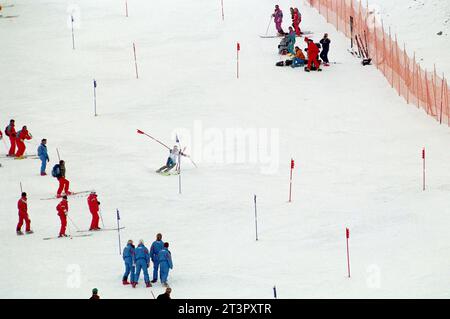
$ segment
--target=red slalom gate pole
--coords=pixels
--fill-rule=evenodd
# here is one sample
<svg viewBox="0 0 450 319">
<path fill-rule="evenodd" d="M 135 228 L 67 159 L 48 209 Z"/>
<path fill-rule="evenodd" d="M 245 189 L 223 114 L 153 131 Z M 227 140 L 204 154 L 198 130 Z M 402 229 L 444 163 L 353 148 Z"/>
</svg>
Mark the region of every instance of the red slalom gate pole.
<svg viewBox="0 0 450 319">
<path fill-rule="evenodd" d="M 346 228 L 346 238 L 347 252 L 347 256 L 348 272 L 348 276 L 350 279 L 350 267 L 349 250 L 349 230 L 350 229 Z"/>
<path fill-rule="evenodd" d="M 237 46 L 237 79 L 239 79 L 239 54 L 240 48 L 240 44 L 238 41 Z"/>
<path fill-rule="evenodd" d="M 425 148 L 423 148 L 422 151 L 423 167 L 423 191 L 425 191 L 426 178 L 425 175 L 426 168 L 425 163 Z"/>
<path fill-rule="evenodd" d="M 294 165 L 294 161 L 291 157 L 291 161 L 290 176 L 290 180 L 289 197 L 289 202 L 291 202 L 291 198 L 292 186 L 292 175 L 294 167 L 295 163 Z"/>
<path fill-rule="evenodd" d="M 136 76 L 137 80 L 139 78 L 138 75 L 138 68 L 137 64 L 136 51 L 135 43 L 133 43 L 134 58 L 135 64 L 135 68 Z"/>
</svg>

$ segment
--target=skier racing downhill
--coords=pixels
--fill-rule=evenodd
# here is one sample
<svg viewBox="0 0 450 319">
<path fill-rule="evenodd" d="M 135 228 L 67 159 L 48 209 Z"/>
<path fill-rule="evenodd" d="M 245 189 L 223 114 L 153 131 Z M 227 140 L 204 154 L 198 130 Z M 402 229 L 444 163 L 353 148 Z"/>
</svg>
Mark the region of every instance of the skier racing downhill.
<svg viewBox="0 0 450 319">
<path fill-rule="evenodd" d="M 186 153 L 185 155 L 181 150 L 179 150 L 177 145 L 174 145 L 173 149 L 170 150 L 170 154 L 167 160 L 166 165 L 163 166 L 156 171 L 158 173 L 169 173 L 169 171 L 179 163 L 180 154 L 182 156 L 183 156 L 187 157 Z"/>
</svg>

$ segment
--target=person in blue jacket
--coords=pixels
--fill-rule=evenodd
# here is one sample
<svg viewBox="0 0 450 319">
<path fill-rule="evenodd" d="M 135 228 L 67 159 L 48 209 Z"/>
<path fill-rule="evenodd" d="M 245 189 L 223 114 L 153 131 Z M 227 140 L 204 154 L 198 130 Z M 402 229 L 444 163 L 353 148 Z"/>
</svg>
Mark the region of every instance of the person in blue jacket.
<svg viewBox="0 0 450 319">
<path fill-rule="evenodd" d="M 40 146 L 38 147 L 37 154 L 41 161 L 41 166 L 40 175 L 42 176 L 46 176 L 46 165 L 48 161 L 49 163 L 49 158 L 46 145 L 47 141 L 46 139 L 42 139 L 41 142 Z"/>
<path fill-rule="evenodd" d="M 170 251 L 168 250 L 169 244 L 170 243 L 166 242 L 165 241 L 163 249 L 159 252 L 158 257 L 158 259 L 160 267 L 160 276 L 161 282 L 164 286 L 168 287 L 167 279 L 169 274 L 169 269 L 173 269 L 173 265 Z"/>
<path fill-rule="evenodd" d="M 153 283 L 157 282 L 159 265 L 158 256 L 159 253 L 163 247 L 164 243 L 162 240 L 162 235 L 163 234 L 159 233 L 156 235 L 156 239 L 152 244 L 150 250 L 150 257 L 153 263 L 153 278 L 151 282 Z"/>
<path fill-rule="evenodd" d="M 152 286 L 150 282 L 148 271 L 149 264 L 150 260 L 149 252 L 147 248 L 145 247 L 144 243 L 145 242 L 141 239 L 138 246 L 136 247 L 135 252 L 136 267 L 135 282 L 131 285 L 134 289 L 138 283 L 141 270 L 141 268 L 144 274 L 144 280 L 146 284 L 146 287 L 150 287 Z"/>
<path fill-rule="evenodd" d="M 134 276 L 135 278 L 135 266 L 136 262 L 135 257 L 135 247 L 132 240 L 128 240 L 127 245 L 124 249 L 123 252 L 123 258 L 125 265 L 125 272 L 123 276 L 123 285 L 129 285 L 130 283 L 129 281 L 128 283 L 128 276 L 130 275 L 131 284 L 135 282 Z"/>
</svg>

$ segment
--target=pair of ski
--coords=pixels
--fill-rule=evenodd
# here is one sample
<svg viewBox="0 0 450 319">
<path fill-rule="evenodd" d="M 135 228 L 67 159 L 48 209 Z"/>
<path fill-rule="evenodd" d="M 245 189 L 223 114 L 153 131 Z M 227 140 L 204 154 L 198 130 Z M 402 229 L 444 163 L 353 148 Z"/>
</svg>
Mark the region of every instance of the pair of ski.
<svg viewBox="0 0 450 319">
<path fill-rule="evenodd" d="M 0 158 L 11 159 L 18 160 L 30 158 L 31 159 L 39 159 L 38 155 L 36 154 L 33 154 L 29 155 L 24 155 L 21 157 L 11 156 L 5 155 L 1 155 Z"/>
<path fill-rule="evenodd" d="M 280 38 L 284 37 L 284 35 L 260 35 L 261 38 Z M 315 34 L 311 31 L 304 31 L 306 32 L 302 32 L 300 36 L 296 35 L 296 37 L 302 37 L 307 35 L 311 35 Z"/>
<path fill-rule="evenodd" d="M 365 42 L 363 42 L 361 36 L 355 35 L 355 40 L 357 45 L 358 51 L 359 52 L 353 51 L 355 50 L 350 51 L 350 53 L 358 57 L 363 59 L 362 61 L 362 65 L 368 65 L 370 64 L 372 59 L 369 56 L 368 46 L 367 41 L 366 33 L 364 30 L 364 36 Z"/>
<path fill-rule="evenodd" d="M 71 197 L 79 197 L 86 196 L 86 194 L 90 193 L 94 190 L 90 190 L 86 191 L 73 192 L 69 195 L 66 195 L 70 198 Z M 39 199 L 41 200 L 45 200 L 60 199 L 63 197 L 59 198 L 56 196 L 52 196 L 54 197 L 44 198 Z"/>
<path fill-rule="evenodd" d="M 75 237 L 87 237 L 92 236 L 93 232 L 108 231 L 116 231 L 119 229 L 115 228 L 101 228 L 103 229 L 92 231 L 94 230 L 80 230 L 76 232 L 79 233 L 83 233 L 81 234 L 77 234 L 60 237 L 61 236 L 48 237 L 42 239 L 44 240 L 56 239 L 65 238 L 69 238 L 71 239 Z M 120 227 L 119 230 L 126 228 L 124 227 Z M 84 233 L 89 232 L 91 233 L 86 234 Z"/>
</svg>

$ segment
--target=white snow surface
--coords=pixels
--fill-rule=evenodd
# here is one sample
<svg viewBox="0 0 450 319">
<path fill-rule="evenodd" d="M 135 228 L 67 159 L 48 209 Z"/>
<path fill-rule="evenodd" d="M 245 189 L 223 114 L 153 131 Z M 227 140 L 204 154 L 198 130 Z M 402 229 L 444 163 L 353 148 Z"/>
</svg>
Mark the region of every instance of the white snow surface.
<svg viewBox="0 0 450 319">
<path fill-rule="evenodd" d="M 446 0 L 369 0 L 369 11 L 373 12 L 377 15 L 378 21 L 383 20 L 386 32 L 391 28 L 392 37 L 397 34 L 400 47 L 405 43 L 408 54 L 412 57 L 414 52 L 416 52 L 416 58 L 422 67 L 432 71 L 435 64 L 439 75 L 450 74 L 450 61 L 449 57 L 450 47 L 450 1 Z M 366 0 L 362 0 L 363 5 L 366 6 Z"/>
<path fill-rule="evenodd" d="M 144 239 L 148 247 L 158 231 L 171 245 L 174 267 L 169 276 L 174 298 L 272 298 L 272 287 L 276 285 L 279 298 L 449 298 L 450 259 L 449 150 L 450 130 L 399 97 L 375 67 L 363 67 L 347 50 L 348 41 L 312 9 L 296 1 L 278 1 L 288 19 L 289 6 L 299 6 L 303 15 L 303 30 L 313 30 L 315 41 L 326 31 L 332 40 L 330 59 L 339 62 L 320 73 L 276 67 L 278 39 L 262 39 L 275 1 L 225 0 L 225 22 L 221 18 L 220 1 L 128 1 L 129 15 L 126 19 L 124 1 L 9 0 L 16 5 L 3 11 L 20 17 L 0 20 L 0 121 L 2 130 L 12 117 L 18 126 L 27 125 L 34 138 L 27 145 L 27 154 L 34 154 L 41 138 L 47 138 L 51 161 L 46 172 L 57 162 L 56 147 L 66 162 L 67 176 L 74 191 L 94 189 L 98 192 L 105 225 L 115 227 L 117 207 L 121 211 L 122 245 L 129 239 Z M 118 249 L 117 232 L 99 232 L 85 238 L 41 240 L 58 234 L 57 200 L 39 200 L 56 194 L 57 182 L 52 176 L 39 177 L 39 160 L 30 159 L 19 161 L 1 158 L 0 174 L 1 298 L 89 298 L 92 287 L 98 287 L 101 298 L 152 298 L 141 277 L 137 289 L 120 284 L 124 268 Z M 280 166 L 268 174 L 259 163 L 212 160 L 211 152 L 228 155 L 231 150 L 214 140 L 214 136 L 226 135 L 226 128 L 259 129 L 279 129 L 272 158 Z M 182 195 L 178 194 L 178 176 L 161 176 L 153 172 L 165 162 L 169 152 L 150 139 L 136 133 L 137 127 L 173 146 L 176 131 L 199 168 L 184 159 L 182 170 Z M 15 233 L 20 181 L 28 195 L 29 214 L 35 234 L 18 237 Z M 70 216 L 79 228 L 87 229 L 91 220 L 85 197 L 69 198 Z M 351 278 L 347 278 L 345 227 L 350 229 Z M 422 192 L 422 146 L 427 150 L 427 190 Z M 293 203 L 288 203 L 290 157 L 294 158 Z M 253 195 L 257 194 L 259 241 L 255 241 Z M 74 9 L 76 50 L 72 50 L 69 12 Z M 188 142 L 187 133 L 200 123 L 206 133 Z M 92 79 L 97 79 L 98 116 L 94 118 Z M 132 43 L 136 42 L 140 79 L 135 79 Z M 236 79 L 236 41 L 240 42 L 240 79 Z M 151 290 L 157 295 L 164 290 L 158 282 Z M 438 52 L 429 58 L 449 59 Z"/>
</svg>

